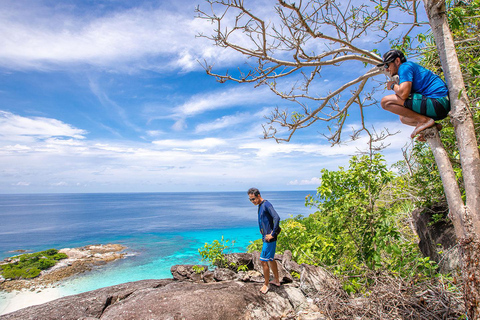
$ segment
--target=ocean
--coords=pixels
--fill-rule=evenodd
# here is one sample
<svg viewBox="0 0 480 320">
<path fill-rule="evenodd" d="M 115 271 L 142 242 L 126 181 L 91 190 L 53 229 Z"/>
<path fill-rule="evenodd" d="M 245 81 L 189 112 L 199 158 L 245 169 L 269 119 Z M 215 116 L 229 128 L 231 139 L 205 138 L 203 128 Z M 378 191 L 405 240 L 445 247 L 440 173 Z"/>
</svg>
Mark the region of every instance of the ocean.
<svg viewBox="0 0 480 320">
<path fill-rule="evenodd" d="M 205 243 L 223 237 L 234 243 L 229 252 L 244 252 L 250 242 L 259 238 L 256 207 L 249 202 L 246 192 L 206 192 L 204 193 L 113 193 L 91 194 L 30 194 L 0 195 L 0 260 L 16 254 L 14 250 L 24 250 L 33 252 L 54 248 L 71 248 L 94 244 L 118 243 L 127 247 L 127 257 L 65 281 L 56 288 L 55 297 L 66 296 L 126 282 L 148 279 L 171 278 L 170 267 L 176 264 L 207 264 L 201 261 L 198 251 Z M 313 212 L 312 208 L 305 207 L 305 197 L 315 191 L 283 191 L 279 192 L 262 192 L 262 197 L 270 201 L 282 219 L 301 214 L 305 216 Z M 0 314 L 16 309 L 7 307 L 15 295 L 0 293 Z"/>
</svg>

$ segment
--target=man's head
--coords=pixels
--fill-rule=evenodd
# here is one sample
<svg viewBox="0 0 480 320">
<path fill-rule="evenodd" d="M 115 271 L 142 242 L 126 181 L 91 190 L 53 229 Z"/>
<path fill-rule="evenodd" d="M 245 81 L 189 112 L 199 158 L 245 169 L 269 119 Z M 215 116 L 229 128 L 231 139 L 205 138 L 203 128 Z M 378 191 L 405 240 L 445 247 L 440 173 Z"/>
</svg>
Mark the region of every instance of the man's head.
<svg viewBox="0 0 480 320">
<path fill-rule="evenodd" d="M 260 191 L 256 188 L 250 188 L 247 192 L 249 199 L 252 203 L 256 205 L 260 203 L 258 202 L 261 202 L 262 197 L 261 199 Z"/>
<path fill-rule="evenodd" d="M 399 67 L 401 63 L 403 63 L 407 61 L 402 51 L 398 50 L 393 50 L 393 49 L 386 52 L 383 56 L 383 62 L 384 63 L 376 65 L 379 67 L 383 67 L 389 72 L 391 76 L 396 75 L 398 72 L 398 67 Z"/>
</svg>

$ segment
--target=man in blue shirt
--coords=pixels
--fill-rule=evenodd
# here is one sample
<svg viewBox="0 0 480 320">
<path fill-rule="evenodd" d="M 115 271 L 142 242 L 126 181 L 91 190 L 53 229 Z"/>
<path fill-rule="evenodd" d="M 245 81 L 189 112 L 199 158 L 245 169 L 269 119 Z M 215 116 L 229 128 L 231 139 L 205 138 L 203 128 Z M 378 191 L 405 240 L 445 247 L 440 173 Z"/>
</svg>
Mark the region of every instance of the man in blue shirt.
<svg viewBox="0 0 480 320">
<path fill-rule="evenodd" d="M 250 188 L 247 193 L 251 202 L 255 205 L 258 205 L 258 220 L 260 231 L 262 235 L 263 245 L 260 260 L 262 264 L 265 281 L 261 291 L 264 294 L 268 292 L 270 280 L 270 267 L 274 275 L 274 279 L 271 283 L 277 286 L 280 286 L 279 274 L 277 265 L 274 259 L 276 247 L 276 242 L 279 231 L 279 226 L 280 218 L 270 202 L 262 198 L 259 190 L 255 188 Z"/>
<path fill-rule="evenodd" d="M 377 66 L 384 67 L 390 74 L 392 78 L 397 75 L 399 79 L 398 83 L 393 80 L 387 82 L 387 88 L 394 91 L 394 94 L 386 96 L 381 100 L 381 104 L 382 108 L 400 116 L 401 123 L 416 127 L 410 136 L 413 138 L 419 133 L 418 140 L 425 141 L 422 131 L 435 125 L 439 131 L 442 125 L 434 123 L 437 120 L 441 120 L 445 118 L 450 110 L 450 105 L 447 86 L 441 78 L 429 70 L 415 63 L 406 60 L 403 52 L 396 50 L 391 50 L 383 55 L 383 63 Z"/>
</svg>

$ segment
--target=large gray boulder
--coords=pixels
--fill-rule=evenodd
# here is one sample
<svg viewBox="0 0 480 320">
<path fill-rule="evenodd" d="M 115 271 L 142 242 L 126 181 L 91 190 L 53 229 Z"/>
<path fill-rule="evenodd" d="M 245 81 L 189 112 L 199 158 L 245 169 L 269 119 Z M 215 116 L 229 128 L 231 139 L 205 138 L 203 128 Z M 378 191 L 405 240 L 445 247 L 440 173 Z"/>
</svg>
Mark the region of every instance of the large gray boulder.
<svg viewBox="0 0 480 320">
<path fill-rule="evenodd" d="M 230 281 L 207 283 L 196 283 L 187 281 L 161 280 L 145 280 L 101 289 L 63 298 L 40 305 L 26 308 L 0 317 L 3 320 L 19 319 L 26 320 L 40 319 L 45 320 L 61 319 L 65 320 L 90 319 L 133 319 L 137 320 L 158 319 L 193 319 L 197 320 L 236 319 L 279 319 L 288 316 L 292 318 L 301 310 L 308 309 L 311 304 L 295 283 L 278 287 L 272 286 L 267 294 L 260 293 L 261 284 L 248 282 Z"/>
<path fill-rule="evenodd" d="M 71 296 L 64 297 L 44 304 L 33 306 L 19 310 L 15 312 L 0 316 L 0 320 L 33 320 L 80 319 L 89 318 L 100 319 L 105 309 L 109 306 L 125 299 L 138 290 L 144 290 L 150 288 L 158 288 L 174 282 L 174 280 L 143 280 L 104 288 Z"/>
</svg>

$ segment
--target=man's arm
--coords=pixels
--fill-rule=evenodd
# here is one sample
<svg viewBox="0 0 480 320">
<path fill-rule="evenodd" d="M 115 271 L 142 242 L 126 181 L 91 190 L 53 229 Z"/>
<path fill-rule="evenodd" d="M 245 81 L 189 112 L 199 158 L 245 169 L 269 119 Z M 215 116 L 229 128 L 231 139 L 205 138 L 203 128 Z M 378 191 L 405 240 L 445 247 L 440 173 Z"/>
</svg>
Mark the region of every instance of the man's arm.
<svg viewBox="0 0 480 320">
<path fill-rule="evenodd" d="M 393 81 L 389 81 L 387 84 L 387 88 L 393 90 L 397 96 L 401 98 L 402 100 L 406 100 L 410 94 L 412 86 L 412 82 L 408 81 L 400 83 L 402 84 L 397 84 Z"/>
<path fill-rule="evenodd" d="M 267 207 L 268 211 L 272 218 L 274 224 L 272 230 L 272 237 L 275 233 L 275 236 L 278 232 L 280 220 L 280 218 L 279 216 L 272 205 L 271 205 Z"/>
</svg>

